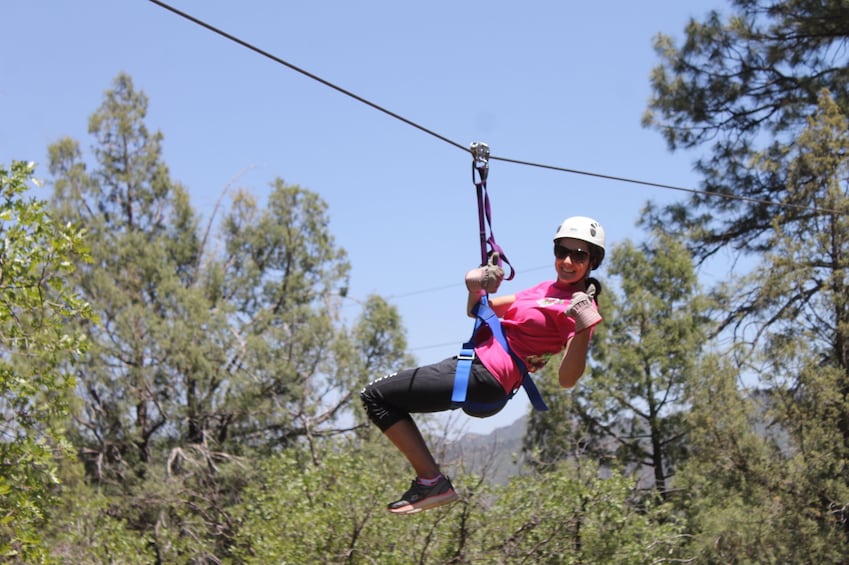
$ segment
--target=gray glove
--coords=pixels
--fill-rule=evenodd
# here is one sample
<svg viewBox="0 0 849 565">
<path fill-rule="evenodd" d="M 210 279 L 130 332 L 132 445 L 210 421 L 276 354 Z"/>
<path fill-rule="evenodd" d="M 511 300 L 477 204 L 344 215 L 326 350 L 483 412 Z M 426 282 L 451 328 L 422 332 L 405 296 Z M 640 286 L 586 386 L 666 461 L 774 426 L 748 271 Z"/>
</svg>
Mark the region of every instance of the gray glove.
<svg viewBox="0 0 849 565">
<path fill-rule="evenodd" d="M 470 292 L 477 292 L 483 290 L 489 293 L 496 293 L 505 276 L 503 268 L 499 266 L 500 253 L 494 252 L 490 257 L 487 265 L 470 270 L 465 277 L 465 282 L 467 287 Z"/>
<path fill-rule="evenodd" d="M 576 292 L 572 295 L 570 307 L 567 309 L 566 314 L 574 319 L 576 324 L 576 333 L 579 333 L 596 325 L 602 321 L 602 317 L 598 312 L 589 295 L 583 292 Z"/>
</svg>

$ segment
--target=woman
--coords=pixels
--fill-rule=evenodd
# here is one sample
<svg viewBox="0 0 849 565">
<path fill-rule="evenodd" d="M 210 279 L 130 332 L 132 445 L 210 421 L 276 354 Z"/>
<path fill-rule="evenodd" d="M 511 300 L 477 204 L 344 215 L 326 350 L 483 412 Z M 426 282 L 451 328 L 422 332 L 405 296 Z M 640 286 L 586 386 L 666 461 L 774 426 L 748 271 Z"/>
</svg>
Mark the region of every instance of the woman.
<svg viewBox="0 0 849 565">
<path fill-rule="evenodd" d="M 504 336 L 512 353 L 504 349 L 485 326 L 475 335 L 474 350 L 465 402 L 470 406 L 499 406 L 495 410 L 473 415 L 486 416 L 496 413 L 520 386 L 523 378 L 522 362 L 530 372 L 540 370 L 552 356 L 562 352 L 558 373 L 560 385 L 565 388 L 574 386 L 584 371 L 592 328 L 602 320 L 592 297 L 599 288 L 597 280 L 588 285 L 590 271 L 599 267 L 604 257 L 605 239 L 603 227 L 590 217 L 576 216 L 565 219 L 559 226 L 554 237 L 554 245 L 556 280 L 544 282 L 515 294 L 488 298 L 489 305 L 500 320 Z M 406 457 L 416 472 L 411 488 L 387 507 L 390 512 L 401 514 L 412 513 L 452 502 L 459 498 L 449 479 L 442 474 L 410 414 L 443 411 L 459 407 L 451 401 L 459 358 L 453 357 L 434 364 L 401 371 L 371 383 L 363 389 L 360 395 L 369 417 Z M 496 291 L 504 275 L 500 267 L 490 265 L 468 271 L 465 282 L 469 291 L 468 312 L 470 316 L 484 295 Z"/>
</svg>

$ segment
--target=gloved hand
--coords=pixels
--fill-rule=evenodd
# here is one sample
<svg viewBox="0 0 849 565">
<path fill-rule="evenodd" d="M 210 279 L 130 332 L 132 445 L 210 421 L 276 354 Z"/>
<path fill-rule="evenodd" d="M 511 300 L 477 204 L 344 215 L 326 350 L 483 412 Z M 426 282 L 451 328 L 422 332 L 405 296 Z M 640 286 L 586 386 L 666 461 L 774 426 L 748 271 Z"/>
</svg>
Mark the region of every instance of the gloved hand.
<svg viewBox="0 0 849 565">
<path fill-rule="evenodd" d="M 503 268 L 498 265 L 500 254 L 495 251 L 490 257 L 487 265 L 470 270 L 466 275 L 465 282 L 467 287 L 470 292 L 477 292 L 483 290 L 489 293 L 496 293 L 505 276 Z"/>
<path fill-rule="evenodd" d="M 574 319 L 576 324 L 576 333 L 579 333 L 596 325 L 602 321 L 602 317 L 598 312 L 589 295 L 583 292 L 576 292 L 572 295 L 570 307 L 567 309 L 566 314 Z"/>
</svg>

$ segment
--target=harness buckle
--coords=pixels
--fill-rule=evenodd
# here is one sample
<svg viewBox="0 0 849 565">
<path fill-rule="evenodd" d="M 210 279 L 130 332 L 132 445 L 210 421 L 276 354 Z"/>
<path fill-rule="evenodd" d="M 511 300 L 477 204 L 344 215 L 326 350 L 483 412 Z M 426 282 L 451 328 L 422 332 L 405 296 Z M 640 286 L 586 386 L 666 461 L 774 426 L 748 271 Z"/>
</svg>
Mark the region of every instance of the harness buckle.
<svg viewBox="0 0 849 565">
<path fill-rule="evenodd" d="M 457 360 L 469 361 L 473 361 L 476 357 L 474 349 L 463 349 L 457 356 Z"/>
</svg>

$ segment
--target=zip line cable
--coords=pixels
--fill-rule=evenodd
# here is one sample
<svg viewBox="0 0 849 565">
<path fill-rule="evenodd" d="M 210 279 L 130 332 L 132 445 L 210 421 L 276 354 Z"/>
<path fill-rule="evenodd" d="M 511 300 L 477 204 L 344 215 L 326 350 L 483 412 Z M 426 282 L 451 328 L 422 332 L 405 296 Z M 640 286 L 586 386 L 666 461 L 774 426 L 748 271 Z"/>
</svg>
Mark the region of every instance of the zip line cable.
<svg viewBox="0 0 849 565">
<path fill-rule="evenodd" d="M 807 211 L 842 215 L 846 213 L 834 209 L 813 207 L 789 203 L 778 203 L 765 199 L 725 194 L 713 191 L 700 190 L 653 182 L 636 180 L 627 178 L 572 169 L 556 166 L 494 156 L 490 156 L 490 159 L 522 165 L 581 175 L 628 183 L 633 183 L 651 187 L 666 189 L 729 199 L 796 209 Z"/>
<path fill-rule="evenodd" d="M 335 84 L 272 54 L 258 47 L 159 0 L 148 0 L 152 3 L 275 62 L 301 74 L 355 100 L 440 140 L 465 152 L 471 153 L 469 148 L 438 133 Z M 822 213 L 844 214 L 836 210 L 809 207 L 787 203 L 777 203 L 767 200 L 726 194 L 616 176 L 573 169 L 498 156 L 490 155 L 489 159 L 526 166 L 568 173 L 645 186 L 737 200 Z M 456 286 L 452 284 L 394 295 L 388 298 L 400 298 L 437 291 Z M 436 344 L 418 347 L 412 350 L 428 349 L 450 345 L 455 345 L 453 341 L 445 344 Z"/>
<path fill-rule="evenodd" d="M 471 154 L 471 149 L 463 145 L 339 86 L 255 46 L 191 15 L 179 10 L 160 0 L 148 0 L 154 4 L 267 58 L 364 104 L 461 150 Z M 491 155 L 489 159 L 525 166 L 533 167 L 627 183 L 728 199 L 819 213 L 842 215 L 847 213 L 835 209 L 810 207 L 798 204 L 775 202 L 765 199 L 726 194 L 713 191 L 708 191 L 591 172 Z"/>
<path fill-rule="evenodd" d="M 279 64 L 287 67 L 322 84 L 373 108 L 443 141 L 458 148 L 468 152 L 467 148 L 460 144 L 420 125 L 400 115 L 382 107 L 339 86 L 263 50 L 249 43 L 158 0 L 149 0 L 153 3 L 198 25 L 224 37 Z"/>
</svg>

